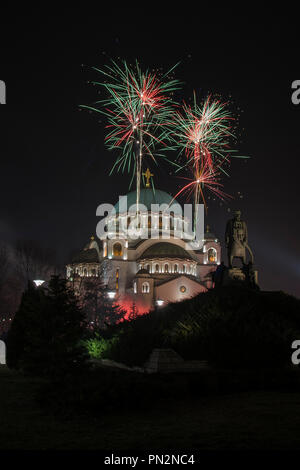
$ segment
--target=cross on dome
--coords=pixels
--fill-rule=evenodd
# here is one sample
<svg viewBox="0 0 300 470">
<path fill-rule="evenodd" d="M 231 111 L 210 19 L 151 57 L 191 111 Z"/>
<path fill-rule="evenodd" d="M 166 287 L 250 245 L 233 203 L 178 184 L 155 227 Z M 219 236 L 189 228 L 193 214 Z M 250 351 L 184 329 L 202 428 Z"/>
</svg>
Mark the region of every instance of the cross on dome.
<svg viewBox="0 0 300 470">
<path fill-rule="evenodd" d="M 150 178 L 154 176 L 150 171 L 148 167 L 146 171 L 146 172 L 143 173 L 143 176 L 145 176 L 147 181 L 146 182 L 146 188 L 149 188 L 150 186 Z"/>
</svg>

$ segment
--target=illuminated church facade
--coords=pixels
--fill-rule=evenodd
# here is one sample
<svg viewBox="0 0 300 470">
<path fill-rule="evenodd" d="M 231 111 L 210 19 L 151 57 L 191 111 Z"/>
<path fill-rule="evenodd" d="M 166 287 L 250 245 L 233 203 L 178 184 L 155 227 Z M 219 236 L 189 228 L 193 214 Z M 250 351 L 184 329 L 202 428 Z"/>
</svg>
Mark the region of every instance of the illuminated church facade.
<svg viewBox="0 0 300 470">
<path fill-rule="evenodd" d="M 204 292 L 213 287 L 212 275 L 221 259 L 221 245 L 216 236 L 207 229 L 200 244 L 191 247 L 191 242 L 183 237 L 178 237 L 178 233 L 186 233 L 188 223 L 181 210 L 177 210 L 178 201 L 174 211 L 166 212 L 163 208 L 175 203 L 171 195 L 164 191 L 150 188 L 150 184 L 140 191 L 139 230 L 139 236 L 132 236 L 128 228 L 136 216 L 136 210 L 130 211 L 131 206 L 136 209 L 136 192 L 132 191 L 127 196 L 127 205 L 124 210 L 120 201 L 114 206 L 114 212 L 106 218 L 107 228 L 105 233 L 98 238 L 92 237 L 82 251 L 75 256 L 67 266 L 67 279 L 94 277 L 100 278 L 107 291 L 109 297 L 113 299 L 118 305 L 128 306 L 134 304 L 140 312 L 145 312 L 158 306 L 165 305 L 169 302 L 178 302 Z M 178 232 L 180 226 L 184 231 Z"/>
</svg>

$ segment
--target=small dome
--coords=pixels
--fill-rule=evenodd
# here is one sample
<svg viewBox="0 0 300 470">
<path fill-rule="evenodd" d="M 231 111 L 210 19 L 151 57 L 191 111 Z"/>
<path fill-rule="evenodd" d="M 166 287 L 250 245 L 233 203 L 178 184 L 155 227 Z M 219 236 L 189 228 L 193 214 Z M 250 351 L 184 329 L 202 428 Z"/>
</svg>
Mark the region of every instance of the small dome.
<svg viewBox="0 0 300 470">
<path fill-rule="evenodd" d="M 136 273 L 136 277 L 141 275 L 143 278 L 145 275 L 150 277 L 150 276 L 149 272 L 145 269 L 141 269 Z"/>
<path fill-rule="evenodd" d="M 193 259 L 186 250 L 179 246 L 168 242 L 160 242 L 154 244 L 144 251 L 144 252 L 140 257 L 140 259 L 149 258 L 172 258 Z"/>
<path fill-rule="evenodd" d="M 204 235 L 204 239 L 207 240 L 213 240 L 217 239 L 216 235 L 214 233 L 210 232 L 206 232 Z"/>
<path fill-rule="evenodd" d="M 99 258 L 97 250 L 94 248 L 92 249 L 85 249 L 80 252 L 73 257 L 71 262 L 74 263 L 99 263 Z"/>
<path fill-rule="evenodd" d="M 85 245 L 84 250 L 86 250 L 93 249 L 100 250 L 99 244 L 97 240 L 94 236 L 91 236 L 89 242 Z"/>
<path fill-rule="evenodd" d="M 206 231 L 204 234 L 204 239 L 207 240 L 213 240 L 217 239 L 216 235 L 212 232 L 211 232 L 209 224 L 208 226 L 207 224 Z"/>
<path fill-rule="evenodd" d="M 170 204 L 172 201 L 172 205 L 174 204 L 179 205 L 178 201 L 171 196 L 171 195 L 164 191 L 156 189 L 154 190 L 151 188 L 145 188 L 140 190 L 140 203 L 147 207 L 147 210 L 150 211 L 152 204 Z M 133 191 L 127 194 L 127 211 L 131 206 L 136 205 L 136 191 Z M 119 213 L 119 200 L 114 207 L 117 213 Z M 181 211 L 179 207 L 173 212 L 178 215 L 181 215 Z"/>
</svg>

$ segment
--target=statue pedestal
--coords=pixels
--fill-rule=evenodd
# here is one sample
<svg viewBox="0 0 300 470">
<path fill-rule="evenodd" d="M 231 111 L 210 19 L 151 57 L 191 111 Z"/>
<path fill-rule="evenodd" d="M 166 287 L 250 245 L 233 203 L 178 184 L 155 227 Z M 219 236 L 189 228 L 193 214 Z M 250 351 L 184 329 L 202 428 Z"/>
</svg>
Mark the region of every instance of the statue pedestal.
<svg viewBox="0 0 300 470">
<path fill-rule="evenodd" d="M 230 280 L 245 281 L 246 279 L 246 275 L 244 271 L 240 268 L 230 268 L 232 269 L 228 269 L 228 279 Z"/>
<path fill-rule="evenodd" d="M 235 282 L 245 282 L 246 284 L 250 284 L 252 283 L 247 274 L 246 270 L 242 268 L 232 267 L 234 268 L 227 269 L 223 279 L 223 285 L 226 285 L 231 284 Z M 256 285 L 258 285 L 258 272 L 257 270 L 253 270 L 253 280 Z"/>
</svg>

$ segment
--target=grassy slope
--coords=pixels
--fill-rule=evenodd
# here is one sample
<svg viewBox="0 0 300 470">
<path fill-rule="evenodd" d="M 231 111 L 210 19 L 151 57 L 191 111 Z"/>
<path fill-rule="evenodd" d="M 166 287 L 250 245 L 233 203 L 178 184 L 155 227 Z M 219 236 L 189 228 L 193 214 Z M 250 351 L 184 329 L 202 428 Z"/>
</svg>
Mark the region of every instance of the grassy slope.
<svg viewBox="0 0 300 470">
<path fill-rule="evenodd" d="M 39 381 L 25 378 L 0 365 L 0 449 L 99 449 L 116 450 L 129 449 L 144 450 L 173 448 L 178 449 L 194 448 L 199 449 L 298 449 L 300 445 L 300 393 L 266 392 L 244 393 L 213 397 L 201 397 L 193 402 L 182 400 L 155 411 L 120 414 L 113 416 L 105 416 L 102 420 L 80 419 L 62 422 L 56 418 L 42 414 L 32 398 Z"/>
</svg>

